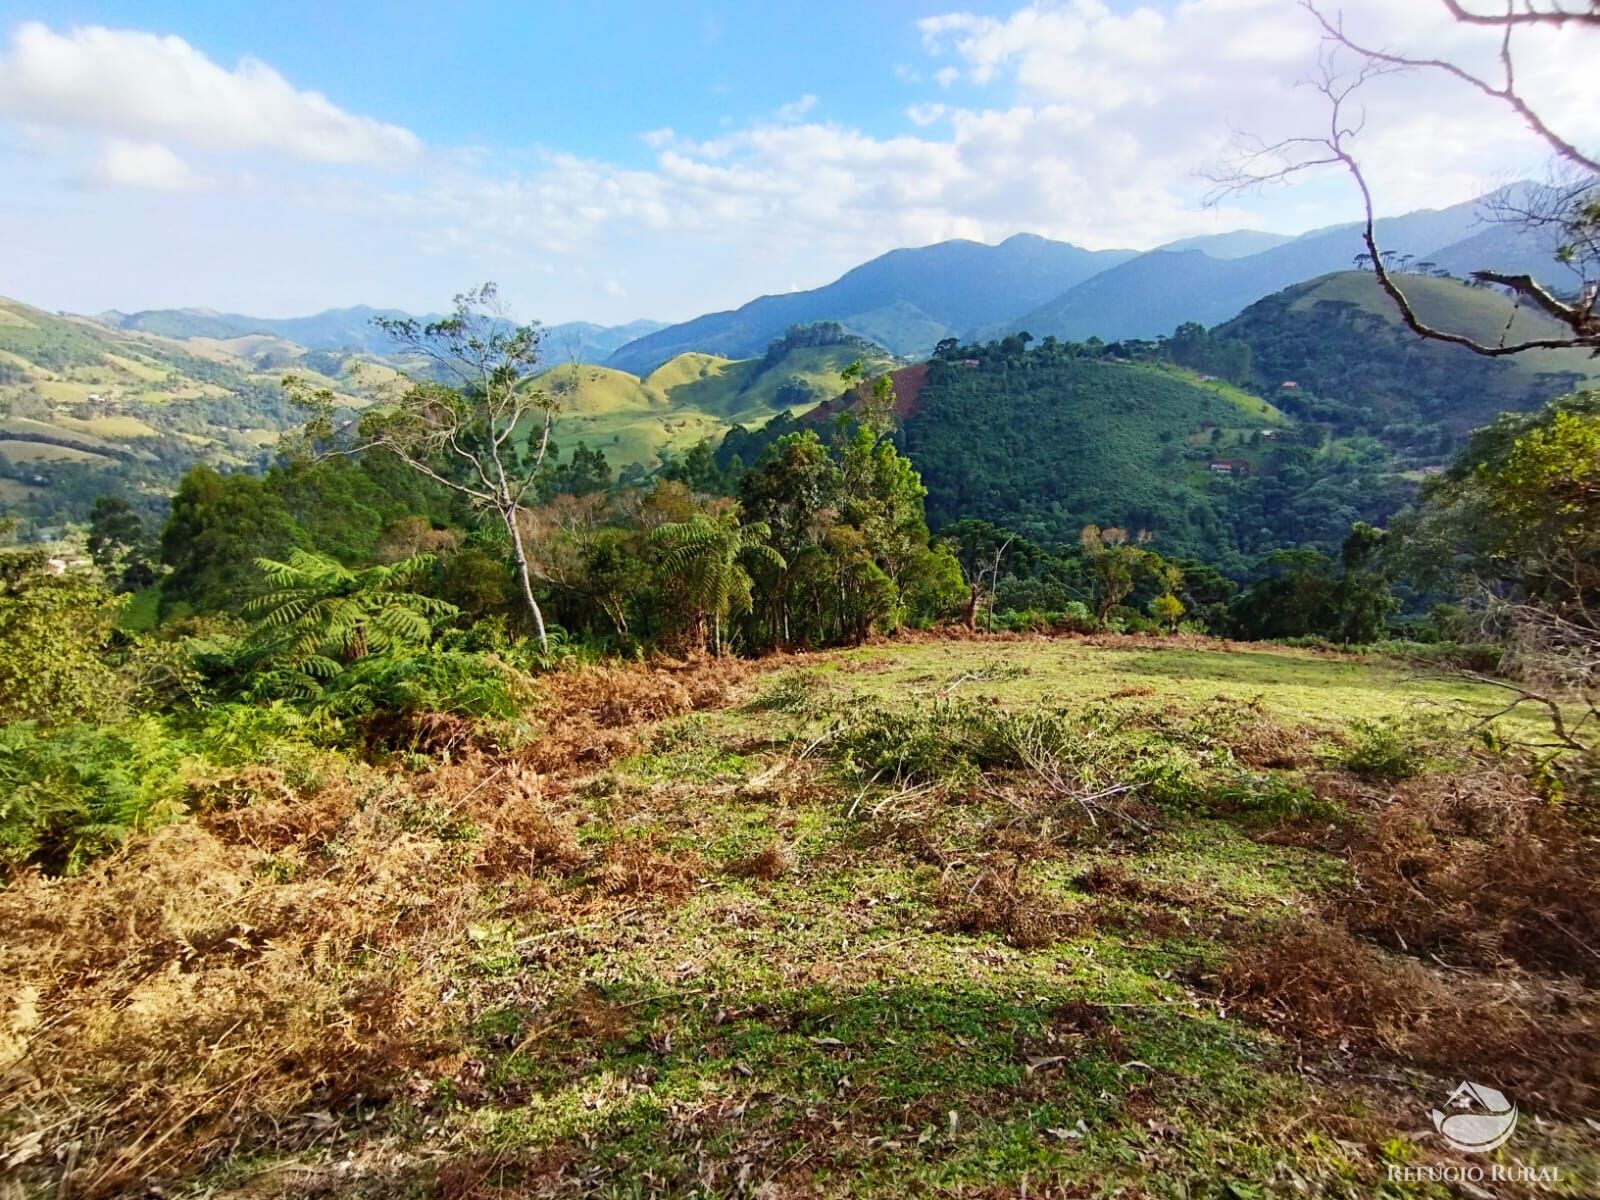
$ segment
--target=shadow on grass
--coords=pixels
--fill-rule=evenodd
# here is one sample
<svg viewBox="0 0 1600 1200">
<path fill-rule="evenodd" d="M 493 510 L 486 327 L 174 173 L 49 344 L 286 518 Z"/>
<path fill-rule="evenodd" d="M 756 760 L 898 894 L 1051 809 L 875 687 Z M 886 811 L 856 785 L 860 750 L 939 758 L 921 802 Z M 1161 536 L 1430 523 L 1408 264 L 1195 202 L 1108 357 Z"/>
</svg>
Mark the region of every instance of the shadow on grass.
<svg viewBox="0 0 1600 1200">
<path fill-rule="evenodd" d="M 580 988 L 536 1017 L 496 1017 L 492 1022 L 501 1051 L 490 1052 L 472 1117 L 471 1187 L 451 1195 L 582 1194 L 784 1195 L 817 1191 L 894 1195 L 962 1188 L 1014 1189 L 1025 1180 L 1253 1179 L 1269 1175 L 1284 1149 L 1262 1133 L 1273 1125 L 1265 1110 L 1297 1112 L 1295 1082 L 1276 1082 L 1264 1068 L 1271 1046 L 1249 1027 L 1180 1005 L 1095 1004 L 1063 994 L 1030 995 L 960 986 L 819 987 L 732 996 L 632 980 L 603 989 Z"/>
<path fill-rule="evenodd" d="M 1206 679 L 1268 687 L 1288 686 L 1350 688 L 1371 687 L 1371 673 L 1382 669 L 1369 663 L 1326 660 L 1255 651 L 1231 651 L 1226 654 L 1177 650 L 1137 655 L 1116 664 L 1115 671 L 1174 679 Z"/>
</svg>

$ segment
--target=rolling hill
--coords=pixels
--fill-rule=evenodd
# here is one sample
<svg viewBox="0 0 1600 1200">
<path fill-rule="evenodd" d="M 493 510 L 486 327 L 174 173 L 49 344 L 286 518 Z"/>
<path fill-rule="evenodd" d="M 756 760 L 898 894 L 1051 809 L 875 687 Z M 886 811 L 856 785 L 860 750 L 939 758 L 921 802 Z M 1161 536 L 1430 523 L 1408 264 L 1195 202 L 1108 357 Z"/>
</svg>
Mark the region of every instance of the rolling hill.
<svg viewBox="0 0 1600 1200">
<path fill-rule="evenodd" d="M 716 443 L 733 425 L 757 426 L 780 412 L 800 414 L 839 390 L 839 373 L 857 357 L 876 370 L 888 365 L 887 356 L 866 354 L 854 344 L 790 348 L 775 356 L 735 360 L 699 353 L 679 354 L 643 377 L 612 368 L 586 365 L 557 367 L 534 378 L 534 386 L 542 387 L 560 400 L 562 408 L 553 436 L 564 451 L 580 442 L 603 451 L 614 469 L 637 465 L 651 469 L 660 464 L 663 452 L 682 453 L 706 438 Z"/>
<path fill-rule="evenodd" d="M 926 355 L 938 340 L 997 320 L 1041 302 L 1133 255 L 1134 251 L 1092 251 L 1031 235 L 1017 235 L 995 247 L 971 241 L 951 241 L 921 248 L 895 250 L 859 266 L 827 286 L 807 291 L 760 297 L 735 310 L 709 314 L 658 331 L 622 346 L 605 365 L 634 373 L 646 373 L 678 354 L 693 351 L 737 358 L 757 355 L 789 326 L 830 319 L 900 355 Z"/>
<path fill-rule="evenodd" d="M 81 517 L 97 494 L 116 491 L 153 510 L 162 506 L 181 472 L 197 461 L 233 466 L 259 466 L 281 432 L 299 419 L 279 386 L 285 365 L 339 392 L 340 381 L 322 373 L 302 348 L 276 340 L 200 337 L 181 340 L 140 330 L 113 328 L 89 319 L 54 315 L 14 301 L 0 299 L 0 512 L 47 525 Z"/>
<path fill-rule="evenodd" d="M 281 339 L 306 349 L 385 354 L 393 347 L 387 336 L 371 322 L 376 318 L 401 318 L 411 315 L 400 310 L 357 306 L 290 318 L 267 318 L 195 308 L 150 310 L 124 314 L 114 310 L 98 314 L 93 320 L 117 329 L 148 333 L 175 339 L 207 338 L 221 341 L 263 336 Z M 605 326 L 589 322 L 571 322 L 545 327 L 545 337 L 548 357 L 598 362 L 624 344 L 663 327 L 661 322 L 641 320 L 618 326 Z M 439 314 L 424 314 L 419 319 L 436 319 Z"/>
<path fill-rule="evenodd" d="M 1440 448 L 1452 448 L 1461 436 L 1503 411 L 1530 409 L 1600 376 L 1600 362 L 1582 351 L 1535 351 L 1504 358 L 1487 358 L 1462 347 L 1418 338 L 1405 328 L 1395 307 L 1368 272 L 1344 271 L 1301 283 L 1259 301 L 1214 331 L 1216 336 L 1242 339 L 1250 345 L 1257 382 L 1284 404 L 1374 433 L 1395 425 L 1389 440 L 1399 449 L 1419 439 L 1418 431 L 1449 433 Z M 1439 328 L 1467 334 L 1487 344 L 1560 333 L 1553 320 L 1514 304 L 1495 289 L 1471 287 L 1457 280 L 1403 276 L 1402 286 L 1423 320 Z M 1282 390 L 1283 381 L 1294 381 L 1295 389 Z"/>
</svg>

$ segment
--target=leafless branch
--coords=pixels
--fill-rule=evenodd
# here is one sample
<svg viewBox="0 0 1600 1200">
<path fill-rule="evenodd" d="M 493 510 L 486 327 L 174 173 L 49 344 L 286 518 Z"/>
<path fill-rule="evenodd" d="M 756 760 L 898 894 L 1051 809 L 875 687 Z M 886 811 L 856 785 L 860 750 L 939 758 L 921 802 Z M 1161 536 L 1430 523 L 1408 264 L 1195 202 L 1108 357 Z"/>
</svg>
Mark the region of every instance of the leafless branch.
<svg viewBox="0 0 1600 1200">
<path fill-rule="evenodd" d="M 1386 262 L 1377 240 L 1374 193 L 1351 146 L 1365 127 L 1365 110 L 1358 108 L 1358 93 L 1370 80 L 1386 74 L 1418 70 L 1439 70 L 1510 106 L 1579 174 L 1553 195 L 1565 200 L 1565 207 L 1551 208 L 1551 195 L 1542 196 L 1542 225 L 1559 225 L 1568 244 L 1562 250 L 1568 265 L 1586 258 L 1592 244 L 1600 241 L 1600 219 L 1592 216 L 1600 164 L 1551 130 L 1517 92 L 1510 24 L 1505 24 L 1499 49 L 1503 80 L 1495 84 L 1445 59 L 1417 57 L 1369 47 L 1346 34 L 1341 15 L 1327 16 L 1313 0 L 1300 0 L 1325 32 L 1317 77 L 1309 82 L 1328 100 L 1328 126 L 1321 135 L 1292 137 L 1269 143 L 1247 135 L 1236 135 L 1236 158 L 1215 175 L 1211 202 L 1227 194 L 1290 181 L 1303 172 L 1336 165 L 1348 172 L 1361 195 L 1364 217 L 1362 236 L 1374 276 L 1410 330 L 1423 338 L 1459 345 L 1486 357 L 1504 357 L 1541 349 L 1588 348 L 1600 356 L 1600 313 L 1596 312 L 1597 289 L 1587 284 L 1568 302 L 1527 274 L 1484 269 L 1472 273 L 1477 282 L 1497 284 L 1571 332 L 1511 341 L 1504 335 L 1496 345 L 1425 323 Z M 1341 51 L 1355 56 L 1358 66 L 1342 71 L 1336 59 Z M 1507 12 L 1515 15 L 1514 0 L 1508 0 Z"/>
<path fill-rule="evenodd" d="M 1345 32 L 1341 14 L 1330 18 L 1321 11 L 1313 0 L 1302 0 L 1303 5 L 1322 27 L 1326 38 L 1371 62 L 1379 62 L 1402 69 L 1429 69 L 1443 72 L 1508 106 L 1561 157 L 1595 173 L 1600 173 L 1600 161 L 1587 155 L 1549 126 L 1517 90 L 1512 49 L 1512 35 L 1517 23 L 1505 17 L 1515 15 L 1509 2 L 1506 13 L 1498 22 L 1474 22 L 1497 24 L 1503 31 L 1499 55 L 1503 77 L 1497 84 L 1446 59 L 1418 57 L 1370 47 L 1356 41 Z M 1446 4 L 1454 13 L 1455 7 L 1446 0 Z"/>
<path fill-rule="evenodd" d="M 1524 0 L 1521 9 L 1508 4 L 1505 12 L 1487 13 L 1469 9 L 1457 0 L 1441 0 L 1454 19 L 1465 24 L 1496 27 L 1525 26 L 1562 26 L 1569 23 L 1600 25 L 1600 0 L 1591 0 L 1575 9 L 1558 3 L 1539 5 L 1530 0 Z"/>
</svg>

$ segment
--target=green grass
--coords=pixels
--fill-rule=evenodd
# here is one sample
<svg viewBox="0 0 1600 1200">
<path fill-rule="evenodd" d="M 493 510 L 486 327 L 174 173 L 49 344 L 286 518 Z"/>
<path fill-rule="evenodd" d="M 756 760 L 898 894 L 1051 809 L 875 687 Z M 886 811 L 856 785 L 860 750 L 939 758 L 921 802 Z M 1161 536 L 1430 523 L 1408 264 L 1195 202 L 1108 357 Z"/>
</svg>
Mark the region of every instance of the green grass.
<svg viewBox="0 0 1600 1200">
<path fill-rule="evenodd" d="M 1018 861 L 1026 893 L 1058 915 L 1060 932 L 1037 946 L 952 926 L 949 900 L 1012 858 L 994 839 L 1008 823 L 1000 796 L 965 784 L 937 803 L 843 773 L 826 730 L 862 704 L 920 711 L 953 697 L 1016 714 L 1096 704 L 1159 719 L 1136 737 L 1189 754 L 1208 787 L 1239 772 L 1210 736 L 1240 712 L 1331 735 L 1361 719 L 1491 705 L 1492 691 L 1388 664 L 1270 648 L 1233 650 L 1024 641 L 929 642 L 838 652 L 761 681 L 747 704 L 662 725 L 646 747 L 589 782 L 581 840 L 594 847 L 631 839 L 698 862 L 694 889 L 675 904 L 641 900 L 617 917 L 573 927 L 506 927 L 463 968 L 471 1060 L 482 1065 L 468 1096 L 446 1086 L 427 1119 L 454 1154 L 487 1163 L 504 1193 L 858 1196 L 1046 1194 L 1267 1197 L 1300 1179 L 1302 1195 L 1441 1196 L 1425 1187 L 1375 1192 L 1386 1154 L 1431 1155 L 1408 1143 L 1439 1080 L 1375 1082 L 1328 1067 L 1305 1073 L 1277 1037 L 1217 1005 L 1203 985 L 1241 931 L 1308 911 L 1347 875 L 1341 858 L 1321 849 L 1266 840 L 1246 813 L 1221 818 L 1204 803 L 1167 809 L 1144 834 L 1106 827 Z M 750 877 L 741 865 L 771 845 L 783 846 L 788 866 L 774 878 Z M 1134 882 L 1125 896 L 1085 884 L 1097 869 Z M 536 966 L 518 958 L 517 946 L 537 945 Z"/>
<path fill-rule="evenodd" d="M 0 454 L 15 463 L 68 461 L 82 463 L 98 463 L 106 461 L 105 456 L 75 447 L 48 443 L 0 439 Z"/>
<path fill-rule="evenodd" d="M 997 695 L 1005 706 L 1027 705 L 1046 698 L 1087 703 L 1123 692 L 1153 706 L 1172 704 L 1192 706 L 1224 702 L 1255 704 L 1285 720 L 1323 725 L 1385 714 L 1401 715 L 1422 710 L 1491 713 L 1504 705 L 1501 690 L 1448 676 L 1421 674 L 1399 663 L 1261 645 L 1241 647 L 1226 653 L 1210 649 L 1098 646 L 1076 641 L 1028 640 L 1013 643 L 931 642 L 899 648 L 879 666 L 879 653 L 870 647 L 840 653 L 829 669 L 847 674 L 856 690 L 865 695 L 919 702 L 940 694 Z M 999 664 L 1019 673 L 993 684 L 982 677 Z"/>
</svg>

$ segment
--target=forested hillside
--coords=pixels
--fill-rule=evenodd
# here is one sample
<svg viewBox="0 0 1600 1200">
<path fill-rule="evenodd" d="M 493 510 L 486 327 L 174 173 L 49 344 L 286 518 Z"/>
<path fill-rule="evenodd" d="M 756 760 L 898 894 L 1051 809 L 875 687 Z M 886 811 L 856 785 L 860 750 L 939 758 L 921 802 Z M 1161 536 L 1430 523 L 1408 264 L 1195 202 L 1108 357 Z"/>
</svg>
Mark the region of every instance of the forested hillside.
<svg viewBox="0 0 1600 1200">
<path fill-rule="evenodd" d="M 340 383 L 319 370 L 339 371 L 339 360 L 307 356 L 301 348 L 262 344 L 260 339 L 178 341 L 146 333 L 115 330 L 85 319 L 57 316 L 12 301 L 0 300 L 0 511 L 48 525 L 84 517 L 95 496 L 116 491 L 149 513 L 160 511 L 181 473 L 197 461 L 233 467 L 263 467 L 279 435 L 298 419 L 278 382 L 286 363 L 336 389 Z"/>
<path fill-rule="evenodd" d="M 1311 420 L 1330 422 L 1342 433 L 1373 433 L 1398 449 L 1415 444 L 1443 454 L 1457 448 L 1465 434 L 1505 410 L 1528 410 L 1600 375 L 1600 361 L 1580 350 L 1539 350 L 1504 358 L 1486 358 L 1462 347 L 1419 339 L 1405 328 L 1392 301 L 1384 295 L 1370 272 L 1345 271 L 1299 284 L 1256 303 L 1214 331 L 1218 339 L 1243 341 L 1251 347 L 1255 382 L 1292 412 Z M 1401 285 L 1424 321 L 1494 344 L 1553 335 L 1556 323 L 1529 308 L 1515 306 L 1502 292 L 1453 280 L 1413 275 L 1402 276 Z"/>
</svg>

